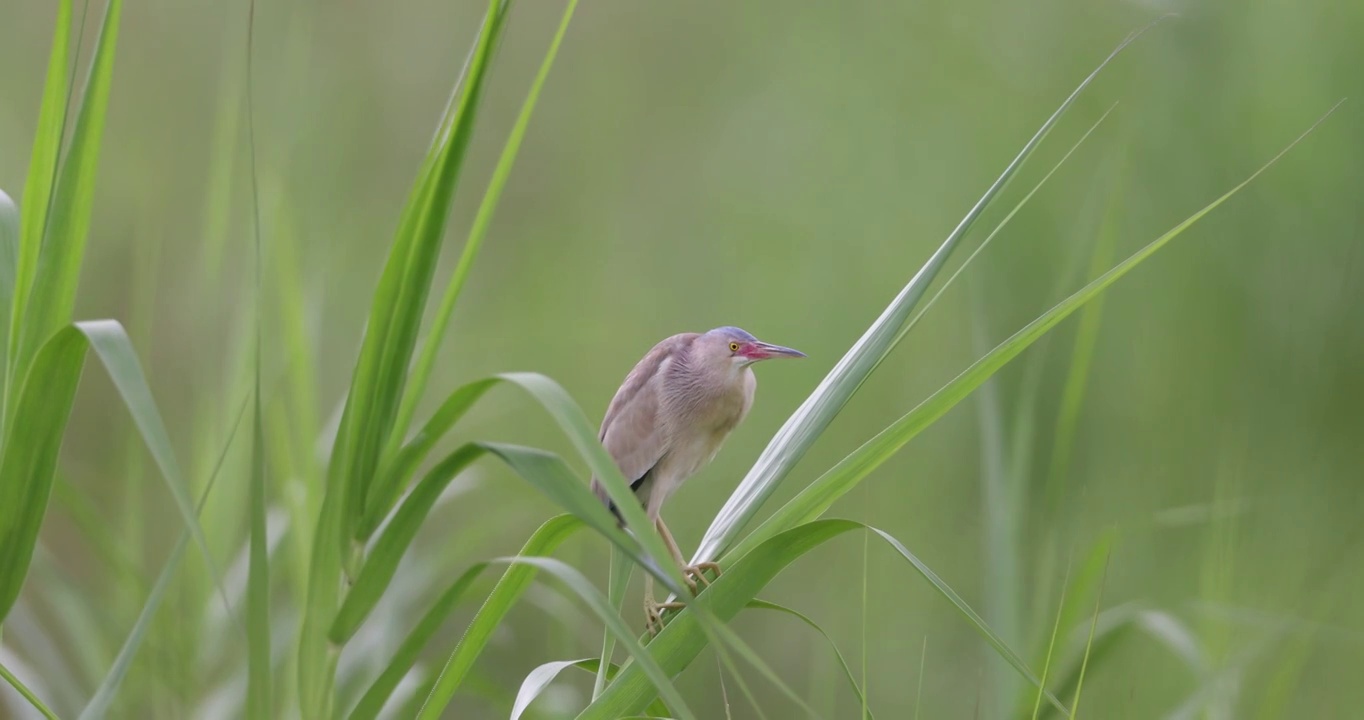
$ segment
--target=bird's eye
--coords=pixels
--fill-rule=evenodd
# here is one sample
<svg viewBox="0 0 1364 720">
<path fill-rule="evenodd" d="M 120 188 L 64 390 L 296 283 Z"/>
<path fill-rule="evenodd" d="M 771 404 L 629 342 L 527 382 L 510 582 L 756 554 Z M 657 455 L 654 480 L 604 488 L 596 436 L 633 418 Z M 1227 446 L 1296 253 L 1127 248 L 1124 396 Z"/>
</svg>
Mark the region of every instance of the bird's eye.
<svg viewBox="0 0 1364 720">
<path fill-rule="evenodd" d="M 729 349 L 733 352 L 738 352 L 740 345 L 736 342 L 731 342 L 729 345 Z"/>
</svg>

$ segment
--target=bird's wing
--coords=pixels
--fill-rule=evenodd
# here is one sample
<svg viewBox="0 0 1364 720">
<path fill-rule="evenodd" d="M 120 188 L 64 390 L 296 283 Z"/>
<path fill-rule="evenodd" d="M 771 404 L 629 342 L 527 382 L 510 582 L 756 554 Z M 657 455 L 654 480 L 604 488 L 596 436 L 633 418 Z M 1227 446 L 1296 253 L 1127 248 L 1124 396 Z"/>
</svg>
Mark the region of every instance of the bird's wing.
<svg viewBox="0 0 1364 720">
<path fill-rule="evenodd" d="M 632 369 L 610 404 L 602 425 L 600 439 L 628 482 L 636 484 L 654 467 L 667 451 L 668 436 L 660 415 L 662 377 L 679 352 L 697 336 L 694 332 L 672 336 L 659 343 Z"/>
</svg>

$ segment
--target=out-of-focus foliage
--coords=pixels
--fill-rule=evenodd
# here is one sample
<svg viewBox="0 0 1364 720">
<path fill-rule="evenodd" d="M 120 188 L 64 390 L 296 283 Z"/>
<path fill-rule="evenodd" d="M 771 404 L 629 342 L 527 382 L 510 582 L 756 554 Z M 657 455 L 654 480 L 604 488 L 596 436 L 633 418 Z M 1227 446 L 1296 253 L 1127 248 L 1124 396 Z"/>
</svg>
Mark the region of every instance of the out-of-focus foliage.
<svg viewBox="0 0 1364 720">
<path fill-rule="evenodd" d="M 676 332 L 733 324 L 808 353 L 808 361 L 761 367 L 757 405 L 711 466 L 669 501 L 667 523 L 688 552 L 774 432 L 933 251 L 1055 106 L 1128 31 L 1170 10 L 1182 14 L 1145 35 L 1090 87 L 981 225 L 991 226 L 1114 101 L 1120 104 L 870 378 L 759 513 L 760 520 L 1028 321 L 1241 181 L 1359 83 L 1364 6 L 1345 0 L 1247 4 L 1132 2 L 725 3 L 582 3 L 577 10 L 415 416 L 417 428 L 457 386 L 500 372 L 529 370 L 555 378 L 596 422 L 624 374 L 654 341 Z M 1364 704 L 1361 543 L 1364 412 L 1364 113 L 1355 97 L 1301 147 L 1107 292 L 1079 345 L 1071 318 L 887 462 L 831 510 L 892 534 L 972 604 L 1040 675 L 1069 562 L 1071 585 L 1049 673 L 1054 694 L 1069 705 L 1096 601 L 1100 609 L 1083 687 L 1082 717 L 1330 717 Z M 277 706 L 288 701 L 317 500 L 370 304 L 399 216 L 487 3 L 258 3 L 255 32 L 254 118 L 265 271 L 264 417 Z M 253 231 L 243 115 L 245 3 L 125 2 L 74 316 L 116 318 L 127 327 L 188 480 L 185 497 L 200 497 L 251 389 Z M 186 525 L 111 382 L 93 370 L 79 387 L 29 578 L 4 626 L 0 659 L 63 717 L 76 715 L 105 677 Z M 864 546 L 853 532 L 802 557 L 760 594 L 811 617 L 844 653 L 878 717 L 996 717 L 1032 704 L 1033 693 L 942 597 L 881 542 Z M 503 465 L 485 459 L 454 478 L 337 666 L 342 708 L 352 707 L 443 592 L 453 609 L 415 661 L 423 673 L 396 686 L 390 712 L 412 717 L 492 582 L 460 576 L 474 563 L 515 554 L 558 508 Z M 210 568 L 187 551 L 113 703 L 110 716 L 236 718 L 245 697 L 244 633 L 222 607 Z M 446 715 L 501 718 L 534 667 L 598 652 L 602 626 L 540 577 L 492 634 Z M 562 3 L 520 3 L 493 60 L 435 278 L 443 287 L 562 11 Z M 17 0 L 0 8 L 0 183 L 21 208 L 56 15 L 54 2 Z M 827 640 L 776 613 L 742 612 L 730 626 L 823 717 L 854 717 L 860 704 Z M 249 442 L 231 448 L 200 521 L 235 608 L 245 608 Z M 547 448 L 586 470 L 551 418 L 523 393 L 497 391 L 478 401 L 433 459 L 472 439 Z M 591 697 L 590 675 L 563 672 L 523 717 L 572 717 Z M 675 683 L 697 717 L 724 716 L 715 662 L 703 655 Z M 555 554 L 604 588 L 609 547 L 596 533 L 576 533 Z M 79 93 L 104 4 L 74 8 Z M 795 716 L 799 708 L 741 661 L 748 690 L 772 717 Z M 734 716 L 747 716 L 744 694 L 725 671 Z M 627 595 L 624 620 L 638 630 L 637 585 Z M 0 716 L 23 706 L 0 682 Z M 1096 552 L 1113 540 L 1106 575 Z M 949 269 L 985 235 L 976 230 Z"/>
</svg>

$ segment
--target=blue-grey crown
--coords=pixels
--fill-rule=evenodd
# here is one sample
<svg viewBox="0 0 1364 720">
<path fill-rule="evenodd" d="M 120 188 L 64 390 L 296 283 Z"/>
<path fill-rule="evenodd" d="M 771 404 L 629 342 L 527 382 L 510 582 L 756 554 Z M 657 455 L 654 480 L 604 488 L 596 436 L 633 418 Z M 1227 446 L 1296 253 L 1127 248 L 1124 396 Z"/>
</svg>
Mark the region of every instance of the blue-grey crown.
<svg viewBox="0 0 1364 720">
<path fill-rule="evenodd" d="M 740 328 L 732 326 L 723 326 L 711 330 L 706 334 L 721 335 L 731 337 L 748 342 L 755 342 L 758 340 L 753 335 Z"/>
</svg>

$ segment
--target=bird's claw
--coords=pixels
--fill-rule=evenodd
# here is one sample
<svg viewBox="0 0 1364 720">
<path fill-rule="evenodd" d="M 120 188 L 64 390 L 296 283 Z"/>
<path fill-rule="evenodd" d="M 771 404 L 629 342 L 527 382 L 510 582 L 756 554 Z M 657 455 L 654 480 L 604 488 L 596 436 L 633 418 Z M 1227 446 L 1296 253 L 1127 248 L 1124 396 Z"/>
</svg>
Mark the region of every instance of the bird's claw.
<svg viewBox="0 0 1364 720">
<path fill-rule="evenodd" d="M 655 636 L 663 629 L 663 613 L 667 610 L 678 610 L 683 608 L 686 604 L 679 602 L 668 602 L 658 603 L 651 600 L 646 600 L 645 604 L 646 628 L 651 637 Z"/>
<path fill-rule="evenodd" d="M 705 571 L 712 571 L 717 579 L 721 573 L 721 568 L 717 563 L 711 562 L 701 562 L 694 565 L 683 568 L 683 576 L 694 595 L 698 590 L 698 583 L 701 588 L 708 587 L 712 581 L 704 575 Z"/>
</svg>

